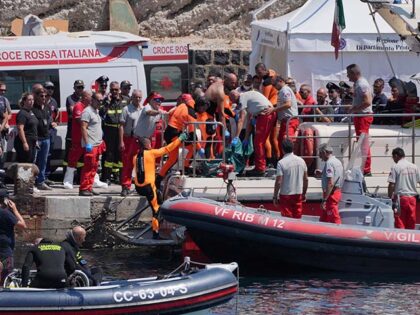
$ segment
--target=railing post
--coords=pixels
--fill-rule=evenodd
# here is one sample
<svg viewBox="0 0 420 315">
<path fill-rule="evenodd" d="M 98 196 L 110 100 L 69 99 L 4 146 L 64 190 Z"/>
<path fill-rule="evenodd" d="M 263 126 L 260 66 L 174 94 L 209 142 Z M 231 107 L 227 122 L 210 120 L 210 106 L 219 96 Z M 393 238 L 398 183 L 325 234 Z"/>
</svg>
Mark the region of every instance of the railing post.
<svg viewBox="0 0 420 315">
<path fill-rule="evenodd" d="M 414 165 L 416 161 L 415 160 L 416 155 L 415 154 L 415 140 L 416 136 L 415 129 L 415 117 L 413 114 L 412 119 L 412 162 Z"/>
<path fill-rule="evenodd" d="M 352 149 L 351 144 L 352 146 L 351 128 L 352 122 L 352 117 L 349 117 L 348 122 L 348 162 L 350 161 L 351 157 L 351 153 Z"/>
</svg>

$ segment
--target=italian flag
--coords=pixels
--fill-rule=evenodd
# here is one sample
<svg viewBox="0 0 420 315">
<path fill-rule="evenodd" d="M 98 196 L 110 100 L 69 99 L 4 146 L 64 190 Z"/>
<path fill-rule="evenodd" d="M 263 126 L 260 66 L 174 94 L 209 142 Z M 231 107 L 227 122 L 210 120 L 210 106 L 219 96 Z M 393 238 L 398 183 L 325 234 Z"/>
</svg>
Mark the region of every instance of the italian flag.
<svg viewBox="0 0 420 315">
<path fill-rule="evenodd" d="M 333 26 L 332 30 L 331 45 L 336 48 L 335 49 L 335 60 L 336 58 L 337 60 L 339 51 L 341 34 L 342 32 L 345 28 L 345 19 L 344 14 L 343 1 L 341 0 L 335 0 L 335 8 Z"/>
</svg>

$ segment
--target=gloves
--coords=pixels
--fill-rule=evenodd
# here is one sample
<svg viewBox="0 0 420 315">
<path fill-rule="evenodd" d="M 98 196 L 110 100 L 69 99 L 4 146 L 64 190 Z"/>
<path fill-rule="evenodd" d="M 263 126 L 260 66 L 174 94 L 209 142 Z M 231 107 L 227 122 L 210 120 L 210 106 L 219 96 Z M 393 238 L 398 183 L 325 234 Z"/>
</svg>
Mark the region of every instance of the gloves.
<svg viewBox="0 0 420 315">
<path fill-rule="evenodd" d="M 237 145 L 239 141 L 239 137 L 235 137 L 232 139 L 231 146 L 236 146 Z"/>
<path fill-rule="evenodd" d="M 230 137 L 230 132 L 227 130 L 225 130 L 225 135 L 224 133 L 225 137 L 226 138 Z"/>
<path fill-rule="evenodd" d="M 181 133 L 179 137 L 179 140 L 182 142 L 186 141 L 188 138 L 188 134 L 184 132 L 185 133 Z"/>
<path fill-rule="evenodd" d="M 88 153 L 92 152 L 93 148 L 92 144 L 86 144 L 85 148 L 87 153 Z"/>
<path fill-rule="evenodd" d="M 198 152 L 201 158 L 205 158 L 205 149 L 203 148 L 201 148 Z"/>
</svg>

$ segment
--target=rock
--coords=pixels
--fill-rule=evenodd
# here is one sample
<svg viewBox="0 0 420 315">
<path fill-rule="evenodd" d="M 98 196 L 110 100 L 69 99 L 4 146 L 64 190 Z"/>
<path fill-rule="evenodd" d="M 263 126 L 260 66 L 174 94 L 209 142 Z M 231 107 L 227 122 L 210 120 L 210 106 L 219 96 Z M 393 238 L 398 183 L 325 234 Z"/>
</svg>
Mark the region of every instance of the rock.
<svg viewBox="0 0 420 315">
<path fill-rule="evenodd" d="M 239 50 L 232 50 L 231 53 L 231 63 L 236 65 L 240 65 L 241 63 L 241 51 Z"/>
<path fill-rule="evenodd" d="M 209 50 L 196 50 L 195 52 L 195 56 L 194 60 L 196 65 L 206 65 L 210 63 L 211 61 L 211 51 Z"/>
<path fill-rule="evenodd" d="M 244 66 L 249 66 L 250 53 L 252 52 L 249 51 L 247 52 L 243 52 L 242 57 L 243 61 L 242 59 L 242 62 Z"/>
<path fill-rule="evenodd" d="M 221 51 L 217 51 L 219 50 L 215 51 L 214 52 L 214 63 L 217 65 L 225 65 L 229 64 L 229 52 Z"/>
</svg>

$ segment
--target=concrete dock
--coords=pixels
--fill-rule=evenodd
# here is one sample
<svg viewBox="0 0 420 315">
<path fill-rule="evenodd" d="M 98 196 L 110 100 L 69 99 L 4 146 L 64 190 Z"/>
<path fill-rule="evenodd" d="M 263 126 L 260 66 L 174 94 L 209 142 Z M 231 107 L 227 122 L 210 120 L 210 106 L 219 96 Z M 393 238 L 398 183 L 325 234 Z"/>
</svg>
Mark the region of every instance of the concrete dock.
<svg viewBox="0 0 420 315">
<path fill-rule="evenodd" d="M 80 224 L 87 228 L 88 234 L 86 241 L 86 247 L 112 246 L 117 240 L 106 231 L 105 225 L 116 224 L 123 221 L 137 210 L 142 208 L 147 205 L 147 201 L 145 197 L 141 197 L 133 189 L 131 194 L 126 197 L 120 197 L 121 187 L 117 185 L 111 185 L 107 188 L 96 189 L 101 195 L 89 197 L 79 197 L 77 184 L 72 190 L 64 189 L 62 185 L 57 183 L 51 186 L 53 190 L 30 194 L 23 196 L 11 196 L 11 199 L 15 201 L 19 210 L 25 219 L 28 228 L 23 234 L 19 235 L 18 240 L 25 242 L 31 242 L 38 237 L 45 237 L 55 240 L 62 240 L 69 229 L 75 225 Z M 147 210 L 142 213 L 140 220 L 149 222 L 151 219 L 151 211 Z"/>
</svg>

